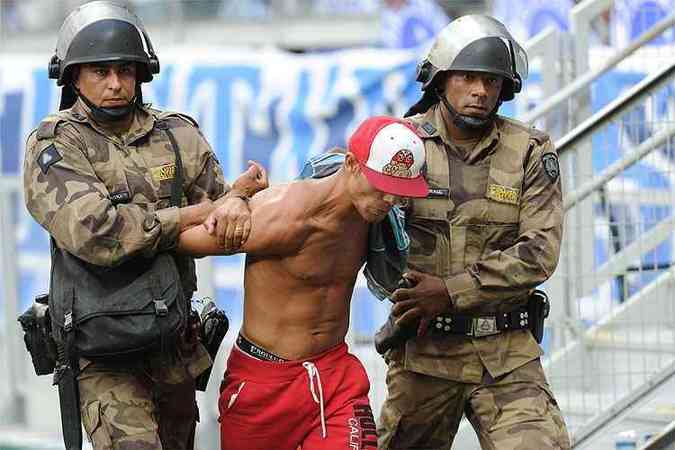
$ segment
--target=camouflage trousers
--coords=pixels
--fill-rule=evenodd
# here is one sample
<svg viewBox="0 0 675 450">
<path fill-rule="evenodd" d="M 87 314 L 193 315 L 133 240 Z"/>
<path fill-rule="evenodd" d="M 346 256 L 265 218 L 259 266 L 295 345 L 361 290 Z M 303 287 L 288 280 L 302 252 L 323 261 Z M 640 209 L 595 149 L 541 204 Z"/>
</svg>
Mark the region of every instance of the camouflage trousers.
<svg viewBox="0 0 675 450">
<path fill-rule="evenodd" d="M 477 434 L 483 450 L 541 450 L 546 449 L 567 450 L 571 448 L 565 424 L 545 377 L 540 361 L 536 359 L 497 379 L 492 379 L 487 372 L 480 384 L 467 384 L 412 372 L 405 369 L 400 361 L 390 361 L 387 376 L 388 396 L 383 406 L 378 426 L 378 449 L 383 450 L 400 450 L 404 449 L 427 450 L 450 450 L 461 419 L 465 413 Z"/>
<path fill-rule="evenodd" d="M 182 366 L 163 366 L 129 369 L 116 368 L 82 360 L 79 380 L 80 404 L 83 426 L 95 450 L 192 450 L 194 446 L 194 435 L 196 423 L 198 419 L 194 380 Z"/>
</svg>

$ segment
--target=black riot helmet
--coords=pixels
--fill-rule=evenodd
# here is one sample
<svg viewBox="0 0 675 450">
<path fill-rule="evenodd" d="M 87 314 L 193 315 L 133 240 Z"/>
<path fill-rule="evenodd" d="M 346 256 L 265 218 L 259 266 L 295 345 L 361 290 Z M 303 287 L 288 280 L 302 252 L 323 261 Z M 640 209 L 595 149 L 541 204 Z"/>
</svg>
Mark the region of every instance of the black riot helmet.
<svg viewBox="0 0 675 450">
<path fill-rule="evenodd" d="M 139 18 L 123 6 L 107 1 L 94 1 L 81 6 L 72 12 L 65 20 L 60 30 L 55 53 L 49 62 L 49 78 L 56 79 L 59 86 L 64 86 L 60 109 L 71 107 L 77 97 L 72 84 L 72 69 L 76 64 L 106 62 L 120 62 L 124 61 L 137 63 L 137 83 L 152 81 L 154 74 L 159 73 L 159 62 L 146 31 Z M 141 93 L 138 86 L 136 92 Z"/>
<path fill-rule="evenodd" d="M 441 73 L 452 71 L 470 71 L 487 73 L 503 77 L 504 81 L 499 102 L 511 100 L 521 90 L 523 80 L 528 76 L 528 62 L 526 53 L 511 35 L 503 24 L 490 16 L 482 15 L 467 15 L 454 20 L 441 31 L 426 57 L 418 64 L 417 81 L 421 82 L 424 95 L 420 101 L 410 109 L 412 113 L 424 112 L 432 105 L 439 101 L 437 91 Z"/>
</svg>

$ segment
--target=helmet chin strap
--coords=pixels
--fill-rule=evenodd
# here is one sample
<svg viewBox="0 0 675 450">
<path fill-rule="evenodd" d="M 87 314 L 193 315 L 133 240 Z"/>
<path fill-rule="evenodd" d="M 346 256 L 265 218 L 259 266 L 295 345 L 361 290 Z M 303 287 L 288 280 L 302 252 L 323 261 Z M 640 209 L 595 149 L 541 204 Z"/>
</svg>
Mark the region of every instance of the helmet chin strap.
<svg viewBox="0 0 675 450">
<path fill-rule="evenodd" d="M 500 100 L 486 117 L 477 117 L 464 114 L 461 114 L 455 110 L 443 94 L 435 90 L 436 94 L 448 111 L 454 125 L 461 130 L 474 131 L 479 131 L 484 130 L 491 125 L 494 119 L 501 102 Z"/>
<path fill-rule="evenodd" d="M 103 123 L 115 123 L 120 122 L 129 117 L 129 116 L 133 111 L 137 102 L 137 97 L 135 96 L 131 99 L 129 103 L 123 106 L 105 108 L 96 106 L 88 99 L 76 88 L 74 86 L 74 89 L 77 94 L 90 109 L 92 117 L 98 122 Z"/>
</svg>

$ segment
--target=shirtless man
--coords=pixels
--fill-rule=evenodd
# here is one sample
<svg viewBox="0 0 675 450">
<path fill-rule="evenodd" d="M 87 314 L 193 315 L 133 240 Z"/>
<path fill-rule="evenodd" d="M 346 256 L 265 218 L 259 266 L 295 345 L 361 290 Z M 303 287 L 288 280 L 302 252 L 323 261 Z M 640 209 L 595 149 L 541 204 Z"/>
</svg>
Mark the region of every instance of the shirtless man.
<svg viewBox="0 0 675 450">
<path fill-rule="evenodd" d="M 364 449 L 377 447 L 375 425 L 368 400 L 369 382 L 364 368 L 355 356 L 349 353 L 344 340 L 348 328 L 350 302 L 358 271 L 366 260 L 368 224 L 382 220 L 401 197 L 425 197 L 429 191 L 420 171 L 426 159 L 422 142 L 407 123 L 388 117 L 374 117 L 364 121 L 350 138 L 344 164 L 335 174 L 321 179 L 308 179 L 271 187 L 254 196 L 250 203 L 251 229 L 249 237 L 238 251 L 248 253 L 244 280 L 245 292 L 243 325 L 229 358 L 220 396 L 221 447 L 225 450 L 295 450 L 300 446 L 304 449 Z M 200 226 L 180 234 L 179 250 L 197 256 L 224 254 L 214 239 Z"/>
</svg>

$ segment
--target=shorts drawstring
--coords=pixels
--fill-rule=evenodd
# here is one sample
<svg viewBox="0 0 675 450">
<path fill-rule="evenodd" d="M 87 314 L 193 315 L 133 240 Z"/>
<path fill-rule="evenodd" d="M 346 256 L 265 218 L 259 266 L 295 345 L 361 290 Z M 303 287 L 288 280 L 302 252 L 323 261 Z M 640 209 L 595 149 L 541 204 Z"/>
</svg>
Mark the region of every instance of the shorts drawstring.
<svg viewBox="0 0 675 450">
<path fill-rule="evenodd" d="M 308 361 L 303 363 L 303 367 L 307 370 L 309 381 L 310 391 L 315 402 L 320 405 L 320 410 L 322 430 L 322 438 L 325 439 L 327 434 L 326 429 L 324 409 L 324 405 L 322 388 L 320 376 L 318 369 L 314 363 Z M 319 397 L 317 398 L 314 386 L 314 377 L 316 377 L 318 388 L 319 393 Z"/>
</svg>

